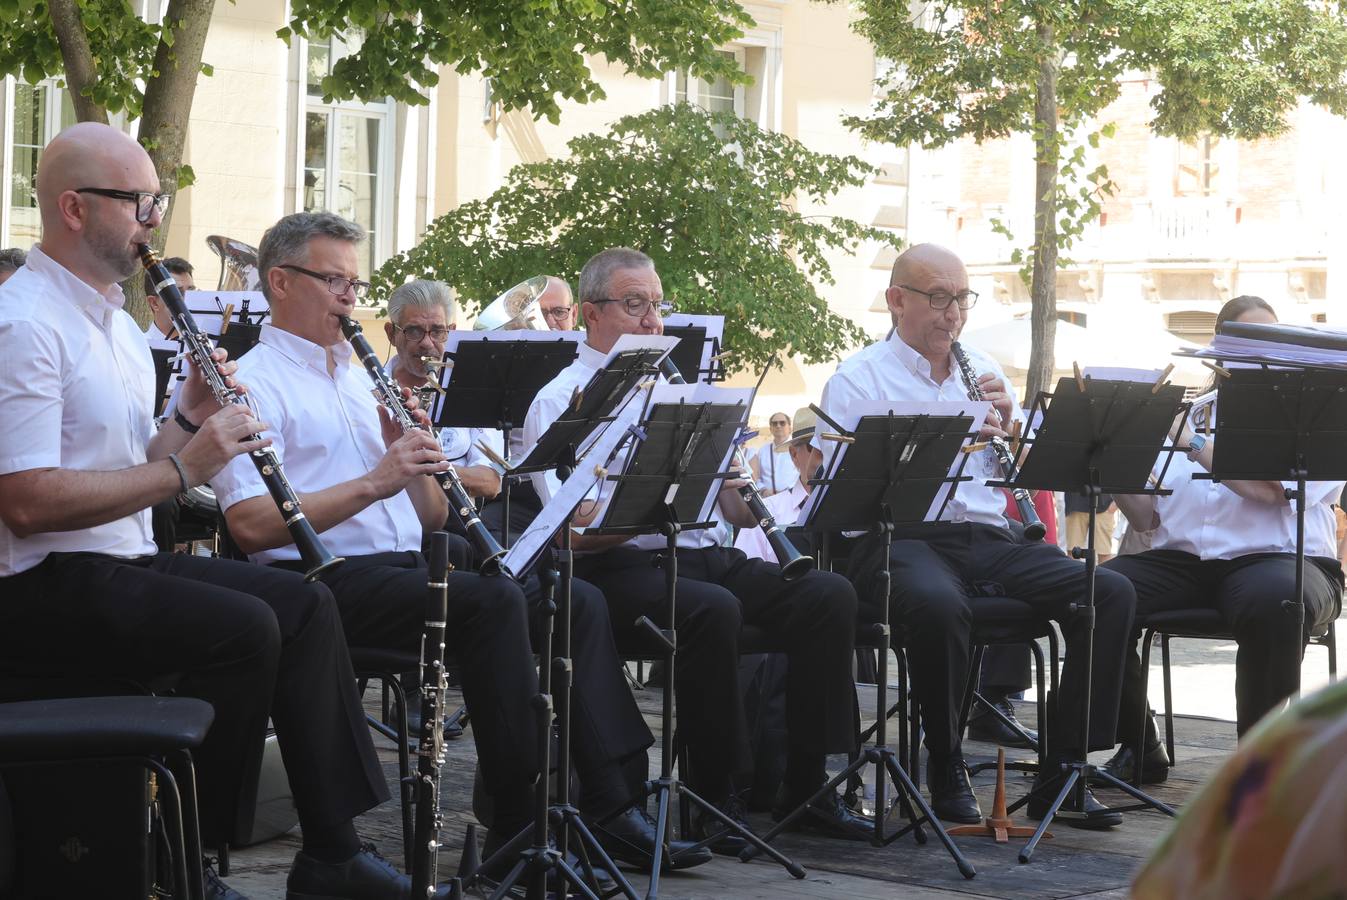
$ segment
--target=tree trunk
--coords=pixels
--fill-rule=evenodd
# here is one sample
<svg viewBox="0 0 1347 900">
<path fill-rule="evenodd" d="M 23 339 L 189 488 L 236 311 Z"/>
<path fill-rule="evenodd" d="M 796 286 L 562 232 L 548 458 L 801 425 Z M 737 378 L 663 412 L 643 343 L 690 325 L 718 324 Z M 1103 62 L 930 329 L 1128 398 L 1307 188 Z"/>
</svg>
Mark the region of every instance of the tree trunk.
<svg viewBox="0 0 1347 900">
<path fill-rule="evenodd" d="M 190 113 L 215 0 L 171 0 L 164 16 L 164 24 L 173 34 L 172 44 L 160 40 L 153 65 L 157 75 L 147 82 L 139 127 L 139 138 L 155 166 L 162 192 L 176 195 Z M 144 327 L 149 321 L 150 311 L 144 300 L 142 276 L 136 275 L 122 285 L 128 298 L 127 311 Z M 156 250 L 163 250 L 174 208 L 172 202 L 160 227 L 151 240 Z"/>
<path fill-rule="evenodd" d="M 1056 92 L 1058 71 L 1058 55 L 1052 23 L 1042 23 L 1037 29 L 1041 49 L 1034 115 L 1034 131 L 1036 174 L 1035 181 L 1034 244 L 1031 286 L 1031 333 L 1032 341 L 1025 402 L 1030 403 L 1039 391 L 1050 387 L 1054 366 L 1056 311 L 1055 287 L 1058 251 L 1057 215 L 1060 139 Z"/>
<path fill-rule="evenodd" d="M 78 121 L 90 121 L 107 124 L 108 120 L 106 109 L 96 103 L 85 94 L 86 89 L 96 78 L 92 53 L 80 14 L 78 0 L 49 0 L 48 7 L 53 30 L 61 52 L 67 89 Z"/>
</svg>

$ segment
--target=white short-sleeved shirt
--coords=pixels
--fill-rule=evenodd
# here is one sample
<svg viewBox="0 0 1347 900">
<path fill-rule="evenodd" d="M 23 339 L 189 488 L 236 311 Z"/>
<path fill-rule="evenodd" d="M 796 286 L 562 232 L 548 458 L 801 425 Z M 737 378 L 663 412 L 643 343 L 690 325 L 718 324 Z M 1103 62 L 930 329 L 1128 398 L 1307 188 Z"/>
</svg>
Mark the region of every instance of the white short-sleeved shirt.
<svg viewBox="0 0 1347 900">
<path fill-rule="evenodd" d="M 1156 509 L 1160 522 L 1152 534 L 1151 549 L 1183 551 L 1205 559 L 1231 559 L 1254 553 L 1274 552 L 1295 553 L 1296 517 L 1294 504 L 1275 506 L 1243 498 L 1225 485 L 1191 476 L 1207 471 L 1181 453 L 1174 453 L 1165 480 L 1165 487 L 1173 490 L 1173 494 L 1156 497 Z M 1337 558 L 1336 520 L 1331 507 L 1343 490 L 1344 482 L 1307 482 L 1305 514 L 1305 553 L 1310 556 Z M 1285 487 L 1294 488 L 1294 482 L 1286 482 Z"/>
<path fill-rule="evenodd" d="M 290 485 L 300 494 L 312 493 L 364 476 L 379 463 L 386 451 L 370 377 L 360 364 L 352 364 L 352 347 L 343 340 L 328 349 L 269 324 L 262 326 L 259 343 L 240 359 L 236 379 L 247 386 L 259 419 L 272 427 L 264 435 L 272 439 Z M 422 524 L 406 491 L 368 505 L 354 516 L 321 533 L 324 545 L 335 555 L 354 556 L 386 551 L 419 550 L 422 539 Z M 211 482 L 222 510 L 268 492 L 252 461 L 244 455 L 232 460 Z M 263 563 L 299 559 L 298 549 L 292 544 L 250 555 L 254 561 Z M 336 363 L 333 376 L 326 371 L 329 351 Z"/>
<path fill-rule="evenodd" d="M 888 339 L 872 344 L 842 362 L 825 385 L 820 407 L 834 419 L 844 416 L 852 403 L 874 401 L 967 401 L 968 393 L 952 354 L 950 360 L 950 374 L 940 384 L 932 380 L 930 362 L 903 341 L 896 331 Z M 1001 489 L 987 486 L 986 480 L 1000 480 L 1001 474 L 995 456 L 989 449 L 970 455 L 962 474 L 974 479 L 959 485 L 940 519 L 944 521 L 977 523 L 1006 527 L 1005 497 Z M 1002 380 L 1014 402 L 1014 391 L 1000 366 L 992 358 L 973 347 L 962 344 L 974 370 L 980 374 L 990 372 Z M 952 488 L 947 485 L 937 494 L 932 510 L 938 510 Z M 1022 421 L 1024 417 L 1016 401 L 1014 419 Z M 813 445 L 822 447 L 817 435 Z"/>
<path fill-rule="evenodd" d="M 531 451 L 541 435 L 559 418 L 569 405 L 576 389 L 584 387 L 607 359 L 607 354 L 594 349 L 585 341 L 578 345 L 578 358 L 539 392 L 530 407 L 523 427 L 523 445 Z M 677 545 L 682 548 L 695 549 L 727 543 L 729 531 L 721 521 L 714 527 L 700 530 L 680 532 Z M 535 488 L 544 505 L 561 485 L 554 469 L 543 473 L 534 473 L 531 477 Z M 664 536 L 655 534 L 638 536 L 622 545 L 654 550 L 666 547 Z M 521 460 L 527 454 L 522 454 L 513 461 Z M 611 490 L 611 484 L 605 490 Z"/>
<path fill-rule="evenodd" d="M 0 287 L 0 421 L 0 475 L 47 468 L 110 472 L 145 464 L 148 444 L 154 433 L 155 376 L 151 354 L 135 321 L 123 310 L 124 296 L 119 285 L 102 294 L 34 246 L 25 265 Z M 17 537 L 0 521 L 0 577 L 27 571 L 53 552 L 93 552 L 128 558 L 155 553 L 148 508 L 128 516 L 90 528 Z"/>
</svg>

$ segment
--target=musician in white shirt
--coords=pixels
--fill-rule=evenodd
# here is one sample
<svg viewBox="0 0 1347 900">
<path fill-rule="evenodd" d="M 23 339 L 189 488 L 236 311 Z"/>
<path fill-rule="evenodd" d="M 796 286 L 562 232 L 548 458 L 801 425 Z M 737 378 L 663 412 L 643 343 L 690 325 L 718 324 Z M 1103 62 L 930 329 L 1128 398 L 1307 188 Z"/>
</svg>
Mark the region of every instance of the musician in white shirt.
<svg viewBox="0 0 1347 900">
<path fill-rule="evenodd" d="M 1294 613 L 1281 605 L 1294 595 L 1296 528 L 1295 507 L 1284 494 L 1295 482 L 1212 481 L 1193 477 L 1211 469 L 1216 435 L 1196 435 L 1187 424 L 1176 443 L 1195 448 L 1190 454 L 1174 454 L 1164 485 L 1174 492 L 1166 496 L 1118 495 L 1115 499 L 1133 527 L 1152 534 L 1149 551 L 1111 559 L 1106 568 L 1125 574 L 1136 586 L 1138 619 L 1166 609 L 1216 608 L 1238 642 L 1235 685 L 1238 735 L 1244 735 L 1267 713 L 1278 708 L 1296 688 L 1304 643 L 1310 634 L 1321 633 L 1340 612 L 1343 576 L 1336 552 L 1336 520 L 1331 506 L 1340 496 L 1344 482 L 1308 482 L 1305 503 L 1304 632 L 1297 641 Z M 1149 715 L 1142 722 L 1146 701 L 1141 691 L 1140 658 L 1134 644 L 1127 658 L 1118 736 L 1123 745 L 1106 766 L 1116 777 L 1134 780 L 1134 745 L 1144 726 L 1142 780 L 1149 783 L 1165 781 L 1170 762 Z M 1217 321 L 1276 323 L 1271 307 L 1260 298 L 1240 297 L 1227 302 Z M 1214 408 L 1204 418 L 1214 422 Z"/>
<path fill-rule="evenodd" d="M 427 567 L 421 551 L 423 532 L 442 528 L 449 513 L 446 495 L 432 475 L 449 467 L 436 438 L 421 428 L 404 433 L 372 395 L 370 379 L 341 332 L 339 317 L 350 316 L 367 283 L 359 281 L 357 245 L 366 235 L 360 226 L 329 213 L 298 213 L 283 218 L 262 237 L 257 264 L 273 317 L 256 346 L 240 360 L 275 445 L 289 462 L 286 473 L 329 550 L 347 560 L 324 579 L 336 597 L 350 644 L 419 653 L 424 620 Z M 457 658 L 483 776 L 494 805 L 486 852 L 499 848 L 528 822 L 539 767 L 534 700 L 538 692 L 526 595 L 512 578 L 450 571 L 446 646 Z M 579 591 L 572 596 L 573 656 L 577 689 L 573 696 L 576 766 L 584 787 L 579 804 L 588 812 L 639 820 L 620 766 L 654 741 L 623 681 L 603 603 Z M 229 465 L 213 482 L 235 543 L 256 562 L 294 568 L 298 553 L 253 468 Z M 709 852 L 694 849 L 674 864 L 710 860 Z M 412 414 L 424 424 L 425 413 L 416 408 Z"/>
<path fill-rule="evenodd" d="M 933 808 L 943 818 L 966 822 L 980 822 L 980 809 L 972 792 L 958 734 L 958 710 L 968 676 L 972 611 L 968 598 L 987 583 L 996 584 L 1006 595 L 1036 606 L 1062 624 L 1067 652 L 1049 746 L 1051 763 L 1082 759 L 1087 750 L 1112 749 L 1121 666 L 1135 599 L 1128 580 L 1104 571 L 1097 584 L 1089 747 L 1080 747 L 1080 714 L 1084 679 L 1081 669 L 1090 632 L 1070 607 L 1084 598 L 1084 568 L 1050 544 L 1019 542 L 1006 525 L 1004 494 L 984 481 L 999 476 L 992 452 L 973 453 L 964 472 L 975 480 L 957 486 L 940 522 L 898 527 L 889 556 L 891 620 L 905 628 L 914 693 L 922 700 Z M 895 261 L 886 298 L 895 328 L 891 336 L 844 360 L 825 386 L 821 408 L 837 419 L 854 403 L 875 400 L 898 401 L 968 400 L 952 349 L 976 300 L 962 262 L 952 251 L 925 243 L 909 248 Z M 996 363 L 976 348 L 966 347 L 986 398 L 994 406 L 981 434 L 1004 436 L 1010 421 L 1023 418 L 1013 393 Z M 882 560 L 882 543 L 872 534 L 853 553 L 852 572 L 860 596 L 868 601 Z M 1108 827 L 1120 823 L 1120 816 L 1087 794 L 1085 816 L 1064 820 L 1079 827 Z M 1041 789 L 1032 795 L 1028 814 L 1041 817 L 1055 795 Z M 948 486 L 937 496 L 937 506 L 949 492 Z M 1048 787 L 1042 775 L 1036 787 Z"/>
<path fill-rule="evenodd" d="M 443 356 L 449 331 L 456 329 L 456 309 L 448 286 L 442 282 L 418 279 L 398 286 L 390 295 L 384 329 L 395 354 L 386 365 L 386 372 L 400 385 L 414 391 L 423 390 L 428 383 L 439 384 L 439 371 L 428 365 L 427 360 L 439 361 Z M 468 492 L 472 497 L 490 499 L 499 494 L 502 474 L 480 447 L 483 442 L 500 456 L 502 444 L 500 432 L 493 428 L 446 427 L 439 431 L 440 444 Z"/>
<path fill-rule="evenodd" d="M 774 412 L 769 419 L 769 440 L 752 457 L 750 464 L 755 481 L 764 497 L 768 497 L 779 491 L 788 490 L 794 485 L 799 474 L 787 445 L 791 430 L 791 418 L 784 412 Z"/>
<path fill-rule="evenodd" d="M 23 268 L 0 289 L 0 413 L 10 425 L 0 433 L 0 658 L 17 670 L 135 679 L 175 673 L 179 692 L 213 704 L 215 720 L 196 757 L 202 844 L 213 849 L 234 839 L 240 809 L 251 809 L 244 787 L 257 782 L 268 715 L 275 722 L 303 834 L 303 846 L 290 872 L 290 887 L 297 893 L 342 897 L 388 896 L 397 876 L 381 858 L 362 850 L 352 819 L 389 796 L 364 720 L 336 605 L 328 588 L 295 575 L 235 561 L 155 552 L 148 508 L 212 478 L 226 462 L 270 443 L 247 438 L 266 427 L 241 404 L 220 405 L 194 367 L 184 385 L 175 416 L 156 431 L 151 411 L 155 381 L 149 349 L 125 305 L 120 283 L 142 270 L 136 245 L 148 241 L 167 207 L 152 161 L 133 139 L 105 125 L 84 122 L 61 133 L 44 149 L 37 186 L 44 236 Z M 207 866 L 206 898 L 237 898 Z M 235 363 L 218 367 L 230 379 Z"/>
<path fill-rule="evenodd" d="M 788 762 L 778 812 L 787 812 L 824 784 L 826 754 L 846 751 L 854 741 L 852 662 L 856 598 L 850 583 L 833 573 L 814 572 L 785 583 L 776 564 L 746 558 L 741 552 L 722 546 L 728 535 L 723 522 L 713 528 L 679 533 L 677 601 L 679 726 L 692 754 L 689 781 L 693 790 L 738 820 L 745 812 L 732 787 L 732 776 L 745 770 L 748 754 L 746 727 L 737 674 L 739 631 L 744 622 L 765 628 L 790 656 L 787 692 Z M 576 361 L 539 392 L 525 420 L 525 444 L 535 442 L 569 405 L 574 389 L 587 383 L 622 334 L 662 334 L 665 305 L 662 284 L 648 255 L 626 248 L 611 248 L 592 256 L 580 274 L 579 297 L 587 335 Z M 577 573 L 604 591 L 619 640 L 639 634 L 635 621 L 643 614 L 663 622 L 666 599 L 663 573 L 653 563 L 666 542 L 660 534 L 629 538 L 581 534 L 575 538 Z M 835 792 L 802 818 L 804 826 L 835 837 L 865 840 L 864 820 L 847 810 Z M 756 524 L 731 482 L 719 490 L 719 513 L 740 526 Z M 533 479 L 544 500 L 557 489 L 555 474 Z M 701 834 L 717 825 L 699 815 L 695 826 Z M 732 839 L 718 842 L 717 852 L 732 852 Z M 583 505 L 580 525 L 593 516 Z"/>
</svg>

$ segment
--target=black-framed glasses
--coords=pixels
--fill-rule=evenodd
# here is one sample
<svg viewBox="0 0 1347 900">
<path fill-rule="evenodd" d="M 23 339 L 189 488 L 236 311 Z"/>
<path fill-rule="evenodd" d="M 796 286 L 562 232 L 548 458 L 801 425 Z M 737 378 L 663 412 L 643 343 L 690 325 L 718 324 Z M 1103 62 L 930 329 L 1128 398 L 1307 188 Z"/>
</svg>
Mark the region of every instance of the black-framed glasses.
<svg viewBox="0 0 1347 900">
<path fill-rule="evenodd" d="M 574 307 L 569 305 L 563 305 L 542 309 L 544 317 L 560 322 L 568 319 Z"/>
<path fill-rule="evenodd" d="M 136 219 L 141 224 L 149 224 L 153 210 L 157 210 L 161 219 L 166 213 L 171 199 L 170 195 L 138 191 L 84 187 L 76 189 L 76 193 L 85 193 L 133 202 L 136 206 Z"/>
<path fill-rule="evenodd" d="M 943 310 L 949 307 L 951 303 L 956 302 L 961 310 L 971 309 L 976 303 L 979 295 L 976 291 L 966 290 L 955 295 L 942 291 L 927 292 L 907 285 L 900 285 L 901 288 L 926 297 L 932 309 L 937 310 Z"/>
<path fill-rule="evenodd" d="M 661 318 L 666 317 L 674 311 L 674 305 L 669 301 L 632 297 L 630 298 L 602 298 L 585 301 L 595 304 L 608 303 L 620 303 L 627 314 L 633 317 L 639 318 L 644 316 L 650 312 L 653 307 Z"/>
<path fill-rule="evenodd" d="M 429 329 L 416 325 L 403 327 L 393 324 L 394 329 L 402 332 L 408 340 L 414 343 L 421 341 L 428 333 L 436 342 L 442 342 L 447 339 L 450 329 L 445 326 L 435 326 Z"/>
<path fill-rule="evenodd" d="M 769 424 L 774 427 L 783 426 L 787 426 L 790 422 L 787 420 L 770 420 Z"/>
<path fill-rule="evenodd" d="M 346 294 L 348 290 L 353 290 L 356 299 L 363 299 L 368 293 L 371 286 L 369 282 L 356 279 L 350 279 L 343 276 L 327 275 L 292 264 L 282 264 L 275 267 L 296 271 L 326 283 L 329 291 L 334 294 L 340 296 Z"/>
</svg>

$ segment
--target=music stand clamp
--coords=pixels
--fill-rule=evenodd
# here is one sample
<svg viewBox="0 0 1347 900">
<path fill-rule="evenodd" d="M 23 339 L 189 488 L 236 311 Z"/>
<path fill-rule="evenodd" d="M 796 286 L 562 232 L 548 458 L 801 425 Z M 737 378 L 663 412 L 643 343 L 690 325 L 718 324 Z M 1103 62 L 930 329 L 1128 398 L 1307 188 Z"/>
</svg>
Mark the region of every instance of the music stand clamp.
<svg viewBox="0 0 1347 900">
<path fill-rule="evenodd" d="M 877 707 L 879 711 L 874 744 L 858 754 L 853 761 L 762 837 L 769 842 L 809 810 L 809 806 L 870 765 L 875 766 L 875 812 L 871 844 L 883 847 L 912 831 L 919 844 L 927 841 L 921 823 L 929 823 L 964 877 L 971 880 L 977 872 L 950 838 L 887 741 L 887 692 L 891 578 L 888 562 L 895 525 L 923 522 L 942 486 L 964 480 L 961 461 L 956 470 L 953 463 L 969 437 L 973 420 L 970 416 L 890 415 L 862 417 L 851 433 L 830 422 L 839 433 L 832 438 L 847 444 L 846 453 L 834 455 L 826 477 L 809 482 L 821 493 L 804 524 L 807 530 L 824 535 L 837 531 L 877 529 L 883 540 L 883 555 L 876 586 L 881 599 L 881 621 L 874 626 L 882 644 L 877 677 Z M 886 834 L 888 778 L 896 789 L 896 803 L 908 817 L 909 825 Z M 740 855 L 747 859 L 754 855 L 751 846 Z"/>
<path fill-rule="evenodd" d="M 1026 864 L 1055 816 L 1082 818 L 1088 781 L 1093 780 L 1122 790 L 1138 801 L 1135 805 L 1111 808 L 1116 812 L 1153 809 L 1173 817 L 1175 810 L 1088 761 L 1094 639 L 1097 554 L 1093 536 L 1102 493 L 1166 495 L 1169 490 L 1145 487 L 1159 453 L 1168 453 L 1157 483 L 1162 484 L 1172 454 L 1181 448 L 1164 444 L 1177 414 L 1185 411 L 1182 386 L 1139 382 L 1062 378 L 1052 394 L 1039 393 L 1032 410 L 1043 415 L 1035 436 L 1024 439 L 1030 449 L 1014 482 L 987 482 L 995 486 L 1082 493 L 1089 499 L 1086 547 L 1072 549 L 1072 556 L 1085 561 L 1085 602 L 1071 605 L 1073 615 L 1083 617 L 1087 633 L 1079 742 L 1080 759 L 1062 763 L 1063 768 L 1009 807 L 1010 814 L 1028 803 L 1033 794 L 1044 793 L 1060 780 L 1061 786 L 1038 827 L 1019 853 L 1019 861 Z M 1074 794 L 1078 812 L 1063 812 L 1062 805 Z"/>
<path fill-rule="evenodd" d="M 677 796 L 715 818 L 728 829 L 770 856 L 796 878 L 805 878 L 805 870 L 683 784 L 673 773 L 672 735 L 675 704 L 677 640 L 676 630 L 677 542 L 681 532 L 709 528 L 714 523 L 700 520 L 710 490 L 725 478 L 737 478 L 739 473 L 721 470 L 744 416 L 740 404 L 691 403 L 655 403 L 635 431 L 642 439 L 621 474 L 607 474 L 606 480 L 616 483 L 601 525 L 589 533 L 619 535 L 662 534 L 665 538 L 664 566 L 666 589 L 665 622 L 661 625 L 644 615 L 636 622 L 658 643 L 666 670 L 662 709 L 661 768 L 659 778 L 646 782 L 647 795 L 656 795 L 656 838 L 647 899 L 656 899 L 673 798 Z M 699 849 L 724 835 L 720 831 L 693 846 Z"/>
<path fill-rule="evenodd" d="M 435 427 L 470 427 L 499 429 L 503 435 L 504 458 L 508 463 L 512 430 L 522 425 L 530 405 L 541 389 L 574 361 L 578 353 L 574 340 L 536 341 L 511 340 L 507 332 L 499 339 L 463 340 L 455 350 L 445 354 L 452 366 L 444 365 L 439 379 L 442 389 L 432 410 Z M 509 546 L 511 473 L 508 469 L 502 476 L 503 529 L 502 545 Z"/>
</svg>

